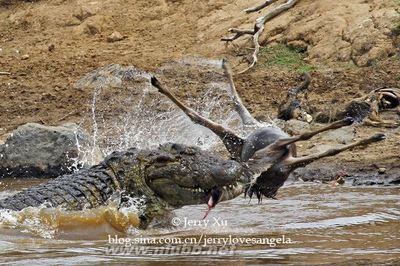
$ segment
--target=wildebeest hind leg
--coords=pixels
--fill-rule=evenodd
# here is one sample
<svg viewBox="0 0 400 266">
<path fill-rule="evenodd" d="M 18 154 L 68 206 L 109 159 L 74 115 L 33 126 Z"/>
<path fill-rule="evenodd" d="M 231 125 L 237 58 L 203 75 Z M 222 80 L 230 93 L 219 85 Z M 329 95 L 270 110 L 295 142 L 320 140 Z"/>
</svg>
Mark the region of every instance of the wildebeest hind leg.
<svg viewBox="0 0 400 266">
<path fill-rule="evenodd" d="M 278 149 L 282 147 L 286 147 L 288 145 L 298 141 L 303 141 L 311 139 L 314 136 L 320 133 L 330 130 L 341 128 L 341 127 L 351 125 L 354 121 L 355 120 L 349 117 L 339 121 L 337 121 L 325 127 L 323 127 L 314 131 L 306 132 L 301 134 L 297 136 L 286 138 L 278 139 L 275 143 L 271 144 L 273 147 Z"/>
<path fill-rule="evenodd" d="M 366 146 L 373 143 L 384 140 L 386 135 L 382 134 L 377 134 L 372 136 L 350 144 L 335 148 L 329 149 L 323 152 L 297 158 L 294 157 L 286 159 L 286 164 L 290 166 L 292 170 L 299 167 L 303 167 L 315 161 L 325 157 L 328 157 L 336 155 L 344 151 L 357 147 L 362 146 Z"/>
</svg>

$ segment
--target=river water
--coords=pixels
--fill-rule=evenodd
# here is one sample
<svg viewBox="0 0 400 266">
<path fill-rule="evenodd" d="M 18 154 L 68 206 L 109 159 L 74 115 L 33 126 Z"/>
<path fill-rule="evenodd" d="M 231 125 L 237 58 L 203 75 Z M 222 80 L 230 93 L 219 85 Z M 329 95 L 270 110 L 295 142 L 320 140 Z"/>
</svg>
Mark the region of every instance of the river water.
<svg viewBox="0 0 400 266">
<path fill-rule="evenodd" d="M 195 262 L 200 264 L 212 261 L 234 265 L 257 264 L 326 264 L 371 265 L 396 264 L 400 263 L 400 195 L 398 187 L 358 187 L 344 186 L 334 187 L 328 184 L 290 182 L 280 189 L 278 200 L 264 200 L 261 204 L 241 197 L 231 201 L 220 203 L 205 220 L 208 224 L 201 220 L 207 206 L 187 206 L 172 213 L 170 219 L 174 225 L 143 230 L 135 229 L 135 214 L 124 211 L 118 211 L 112 206 L 79 212 L 48 211 L 36 209 L 20 212 L 0 212 L 0 262 L 22 265 L 62 265 L 113 264 L 158 265 L 160 261 L 176 265 L 189 265 Z M 28 187 L 43 181 L 33 179 L 21 181 L 9 179 L 1 182 L 0 199 L 24 187 Z M 192 243 L 176 241 L 187 241 L 192 239 Z"/>
</svg>

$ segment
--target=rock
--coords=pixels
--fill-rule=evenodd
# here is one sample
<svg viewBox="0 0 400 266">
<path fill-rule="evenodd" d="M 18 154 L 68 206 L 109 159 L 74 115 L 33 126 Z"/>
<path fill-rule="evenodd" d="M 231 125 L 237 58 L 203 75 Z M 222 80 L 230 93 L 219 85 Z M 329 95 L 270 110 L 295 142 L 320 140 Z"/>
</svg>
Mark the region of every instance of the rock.
<svg viewBox="0 0 400 266">
<path fill-rule="evenodd" d="M 55 45 L 54 44 L 50 44 L 48 47 L 48 51 L 51 52 L 53 52 L 55 48 Z"/>
<path fill-rule="evenodd" d="M 82 22 L 82 21 L 75 17 L 70 17 L 72 18 L 69 18 L 66 20 L 64 25 L 67 26 L 77 26 L 81 24 Z"/>
<path fill-rule="evenodd" d="M 314 164 L 308 166 L 304 168 L 299 168 L 295 170 L 292 174 L 293 178 L 296 180 L 301 180 L 306 182 L 315 181 L 321 181 L 325 183 L 329 182 L 336 179 L 337 177 L 337 173 L 342 169 L 332 167 L 331 165 L 321 165 L 315 166 Z"/>
<path fill-rule="evenodd" d="M 114 31 L 112 34 L 107 37 L 107 42 L 113 42 L 120 41 L 124 39 L 124 36 L 119 33 L 118 31 Z"/>
<path fill-rule="evenodd" d="M 25 54 L 21 56 L 21 60 L 25 60 L 29 59 L 29 55 L 27 54 Z"/>
<path fill-rule="evenodd" d="M 307 51 L 308 47 L 308 44 L 305 42 L 301 40 L 293 40 L 295 41 L 291 41 L 287 43 L 287 46 L 297 50 L 303 52 Z"/>
<path fill-rule="evenodd" d="M 348 126 L 337 129 L 325 132 L 321 136 L 322 139 L 330 142 L 335 141 L 341 144 L 347 144 L 353 142 L 356 136 L 354 127 Z"/>
<path fill-rule="evenodd" d="M 29 123 L 19 127 L 11 133 L 3 145 L 0 145 L 0 177 L 54 177 L 71 172 L 76 169 L 89 165 L 95 164 L 101 161 L 103 157 L 99 149 L 93 145 L 92 138 L 75 124 L 67 124 L 60 126 L 46 126 L 34 123 Z"/>
<path fill-rule="evenodd" d="M 305 182 L 312 182 L 321 181 L 321 182 L 335 185 L 339 185 L 345 182 L 353 186 L 371 186 L 375 185 L 382 186 L 394 186 L 400 184 L 400 168 L 397 161 L 394 166 L 390 164 L 385 166 L 386 171 L 384 175 L 377 174 L 375 165 L 371 165 L 367 166 L 361 162 L 344 162 L 339 164 L 334 161 L 332 162 L 319 162 L 310 164 L 303 168 L 296 169 L 291 176 L 294 180 L 301 180 Z"/>
<path fill-rule="evenodd" d="M 387 173 L 386 172 L 386 168 L 382 167 L 378 169 L 378 173 L 381 174 Z"/>
<path fill-rule="evenodd" d="M 352 185 L 355 186 L 368 186 L 381 185 L 385 185 L 385 182 L 381 180 L 367 180 L 360 178 L 356 178 L 355 180 L 354 178 Z"/>
<path fill-rule="evenodd" d="M 310 130 L 310 125 L 309 123 L 294 119 L 293 119 L 286 121 L 285 121 L 277 119 L 273 121 L 286 132 L 291 135 L 297 135 Z"/>
<path fill-rule="evenodd" d="M 76 27 L 73 30 L 76 35 L 93 35 L 100 34 L 103 30 L 106 26 L 107 28 L 108 23 L 106 18 L 102 16 L 94 16 L 86 19 L 83 23 Z"/>
<path fill-rule="evenodd" d="M 73 17 L 74 17 L 80 20 L 81 21 L 83 21 L 92 16 L 96 15 L 96 10 L 92 7 L 86 6 L 82 6 L 74 11 Z"/>
<path fill-rule="evenodd" d="M 390 181 L 389 184 L 394 185 L 399 185 L 400 183 L 400 176 L 398 177 L 397 178 Z"/>
</svg>

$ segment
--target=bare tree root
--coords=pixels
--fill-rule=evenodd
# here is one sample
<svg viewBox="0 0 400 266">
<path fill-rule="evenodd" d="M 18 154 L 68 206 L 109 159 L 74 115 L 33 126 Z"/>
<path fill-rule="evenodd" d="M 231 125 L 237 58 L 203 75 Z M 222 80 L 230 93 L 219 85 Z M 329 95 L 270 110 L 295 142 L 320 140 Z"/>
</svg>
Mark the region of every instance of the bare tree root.
<svg viewBox="0 0 400 266">
<path fill-rule="evenodd" d="M 259 37 L 264 30 L 264 24 L 261 24 L 261 27 L 259 28 L 258 29 L 253 36 L 254 50 L 252 56 L 252 61 L 250 65 L 246 68 L 238 73 L 239 74 L 241 74 L 247 71 L 253 67 L 254 67 L 258 60 L 258 55 L 260 50 Z"/>
<path fill-rule="evenodd" d="M 278 0 L 266 0 L 265 2 L 257 6 L 245 9 L 244 12 L 249 13 L 256 12 L 263 9 L 264 8 L 277 1 Z"/>
<path fill-rule="evenodd" d="M 256 19 L 255 24 L 253 30 L 245 29 L 240 29 L 232 28 L 228 30 L 232 33 L 235 33 L 235 35 L 231 37 L 227 37 L 220 39 L 223 41 L 230 42 L 239 38 L 244 35 L 253 35 L 254 50 L 252 54 L 252 60 L 249 66 L 245 69 L 239 72 L 238 74 L 244 73 L 250 69 L 255 66 L 258 60 L 258 56 L 260 49 L 259 37 L 264 32 L 266 22 L 267 22 L 276 17 L 285 11 L 293 7 L 299 0 L 287 0 L 287 2 L 278 6 L 266 14 Z M 258 6 L 251 8 L 245 10 L 246 13 L 254 12 L 260 10 L 269 5 L 276 0 L 267 0 L 266 2 Z"/>
<path fill-rule="evenodd" d="M 248 35 L 253 35 L 255 33 L 254 30 L 255 29 L 244 29 L 230 28 L 228 31 L 232 33 L 235 33 L 235 35 L 231 37 L 225 37 L 221 38 L 221 41 L 224 41 L 229 42 L 237 39 L 242 36 L 247 34 Z"/>
</svg>

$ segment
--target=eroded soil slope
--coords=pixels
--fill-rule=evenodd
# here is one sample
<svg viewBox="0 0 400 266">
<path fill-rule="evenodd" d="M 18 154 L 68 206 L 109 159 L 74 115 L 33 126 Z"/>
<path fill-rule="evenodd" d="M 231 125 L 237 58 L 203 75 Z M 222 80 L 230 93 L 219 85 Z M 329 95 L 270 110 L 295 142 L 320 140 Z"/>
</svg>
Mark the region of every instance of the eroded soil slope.
<svg viewBox="0 0 400 266">
<path fill-rule="evenodd" d="M 79 121 L 88 109 L 92 90 L 75 88 L 74 83 L 85 74 L 98 67 L 114 63 L 125 65 L 134 65 L 145 70 L 154 70 L 167 61 L 174 60 L 187 55 L 196 55 L 211 58 L 228 57 L 236 71 L 242 69 L 247 65 L 246 59 L 251 52 L 251 41 L 245 37 L 231 44 L 221 43 L 220 38 L 230 34 L 226 31 L 231 27 L 252 28 L 255 19 L 270 9 L 251 14 L 245 14 L 242 9 L 259 4 L 261 0 L 220 1 L 216 0 L 201 1 L 185 0 L 128 1 L 116 0 L 97 1 L 81 0 L 68 1 L 46 0 L 32 2 L 0 0 L 0 72 L 9 72 L 11 75 L 0 75 L 0 136 L 26 122 L 49 124 Z M 390 86 L 400 86 L 400 68 L 398 50 L 400 27 L 399 0 L 336 0 L 300 0 L 295 7 L 268 23 L 261 40 L 267 48 L 280 42 L 296 50 L 312 72 L 313 81 L 309 93 L 310 102 L 315 109 L 338 108 L 348 99 L 379 87 Z M 262 49 L 259 64 L 247 73 L 235 76 L 238 89 L 249 108 L 258 117 L 266 119 L 276 116 L 277 104 L 286 96 L 286 90 L 299 82 L 299 68 L 287 67 L 288 61 L 278 60 L 279 64 L 271 65 Z M 398 162 L 399 133 L 395 130 L 392 138 L 369 154 L 370 160 L 379 160 L 382 156 Z M 361 134 L 383 130 L 367 127 Z M 184 84 L 188 87 L 182 93 L 191 89 L 191 84 Z"/>
</svg>

